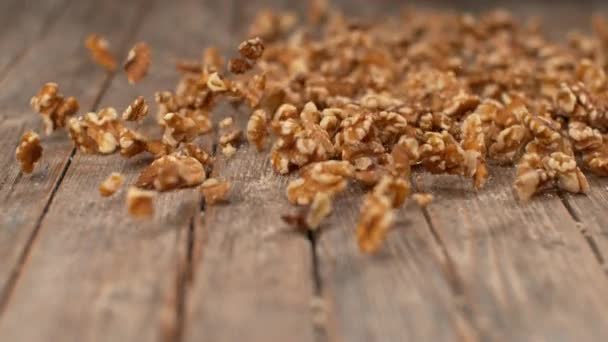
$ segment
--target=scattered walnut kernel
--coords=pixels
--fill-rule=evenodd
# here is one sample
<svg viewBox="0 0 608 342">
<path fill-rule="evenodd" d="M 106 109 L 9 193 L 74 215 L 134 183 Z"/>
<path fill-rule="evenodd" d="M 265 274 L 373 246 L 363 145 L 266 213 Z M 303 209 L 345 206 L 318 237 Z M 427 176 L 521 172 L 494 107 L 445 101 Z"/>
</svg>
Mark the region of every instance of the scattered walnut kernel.
<svg viewBox="0 0 608 342">
<path fill-rule="evenodd" d="M 123 184 L 124 178 L 120 173 L 113 172 L 100 184 L 99 189 L 101 196 L 106 197 L 113 195 Z"/>
<path fill-rule="evenodd" d="M 31 98 L 30 104 L 34 110 L 41 114 L 44 124 L 45 133 L 48 135 L 58 128 L 65 127 L 67 120 L 79 110 L 79 105 L 77 100 L 73 97 L 64 98 L 59 92 L 58 86 L 56 83 L 48 82 L 39 90 L 38 94 Z"/>
<path fill-rule="evenodd" d="M 232 126 L 234 121 L 232 117 L 227 117 L 223 119 L 218 123 L 219 128 L 224 129 L 228 128 Z"/>
<path fill-rule="evenodd" d="M 367 253 L 372 253 L 378 250 L 382 243 L 385 239 L 394 219 L 394 215 L 390 201 L 387 197 L 379 195 L 373 192 L 366 195 L 361 208 L 360 215 L 356 231 L 358 244 L 361 251 Z"/>
<path fill-rule="evenodd" d="M 215 178 L 209 178 L 201 184 L 200 189 L 205 199 L 205 203 L 211 205 L 221 202 L 226 201 L 231 187 L 231 183 L 227 181 L 220 181 Z"/>
<path fill-rule="evenodd" d="M 95 62 L 109 71 L 113 71 L 117 68 L 117 63 L 116 59 L 109 50 L 109 44 L 107 40 L 103 37 L 97 34 L 90 34 L 85 41 L 85 45 L 89 51 L 92 57 Z"/>
<path fill-rule="evenodd" d="M 315 195 L 319 192 L 325 192 L 331 195 L 341 192 L 347 187 L 347 178 L 352 176 L 354 171 L 352 166 L 348 162 L 342 161 L 326 161 L 309 165 L 301 171 L 301 177 L 289 183 L 287 189 L 287 197 L 291 203 L 301 205 L 307 205 L 311 203 Z"/>
<path fill-rule="evenodd" d="M 216 71 L 215 73 L 211 74 L 208 79 L 207 82 L 207 86 L 211 91 L 216 92 L 223 92 L 228 90 L 228 86 L 226 83 L 220 76 Z"/>
<path fill-rule="evenodd" d="M 266 112 L 262 109 L 258 109 L 252 113 L 249 119 L 246 130 L 246 136 L 248 141 L 256 147 L 258 151 L 262 151 L 264 148 L 266 143 L 266 139 L 268 134 L 266 126 L 268 118 Z"/>
<path fill-rule="evenodd" d="M 134 121 L 141 122 L 145 117 L 148 113 L 149 108 L 145 101 L 145 99 L 141 96 L 139 96 L 126 108 L 122 115 L 123 120 L 130 121 Z"/>
<path fill-rule="evenodd" d="M 238 48 L 241 55 L 246 58 L 250 60 L 255 60 L 259 59 L 262 55 L 264 51 L 264 47 L 263 40 L 258 37 L 254 37 L 256 38 L 249 39 L 241 43 Z"/>
<path fill-rule="evenodd" d="M 427 207 L 433 200 L 433 195 L 428 193 L 416 193 L 412 195 L 412 199 L 417 203 L 417 205 L 423 208 Z"/>
<path fill-rule="evenodd" d="M 28 174 L 32 172 L 35 163 L 40 159 L 42 155 L 43 149 L 40 144 L 40 139 L 39 135 L 32 131 L 27 131 L 21 136 L 20 143 L 16 149 L 15 155 L 17 160 L 20 164 L 21 171 Z"/>
<path fill-rule="evenodd" d="M 328 216 L 333 210 L 332 205 L 332 200 L 331 195 L 326 192 L 320 192 L 316 193 L 311 204 L 305 219 L 308 228 L 312 230 L 316 230 L 319 226 L 322 220 Z"/>
<path fill-rule="evenodd" d="M 221 150 L 223 155 L 228 158 L 230 158 L 235 155 L 237 150 L 236 149 L 232 144 L 229 143 L 224 146 L 223 146 Z"/>
<path fill-rule="evenodd" d="M 136 187 L 130 186 L 128 190 L 126 197 L 127 207 L 129 213 L 133 216 L 139 218 L 148 218 L 154 215 L 154 201 L 156 197 L 156 193 L 153 191 L 141 190 Z"/>
<path fill-rule="evenodd" d="M 124 67 L 129 83 L 133 84 L 138 82 L 145 77 L 148 71 L 151 61 L 150 53 L 150 49 L 148 45 L 143 42 L 139 42 L 129 51 Z"/>
<path fill-rule="evenodd" d="M 200 184 L 205 180 L 206 176 L 205 170 L 203 166 L 197 159 L 188 156 L 174 155 L 166 155 L 155 160 L 149 165 L 141 171 L 135 185 L 140 188 L 149 189 L 154 189 L 158 191 L 165 191 L 183 187 L 192 187 Z"/>
</svg>

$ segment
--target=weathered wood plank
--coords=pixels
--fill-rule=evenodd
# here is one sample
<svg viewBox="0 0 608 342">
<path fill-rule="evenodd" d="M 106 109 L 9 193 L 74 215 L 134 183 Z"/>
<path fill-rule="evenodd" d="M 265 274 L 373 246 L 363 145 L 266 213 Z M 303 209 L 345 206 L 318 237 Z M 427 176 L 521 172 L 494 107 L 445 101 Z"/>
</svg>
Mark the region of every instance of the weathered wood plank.
<svg viewBox="0 0 608 342">
<path fill-rule="evenodd" d="M 74 2 L 43 40 L 36 44 L 17 66 L 11 69 L 4 80 L 0 94 L 1 111 L 6 118 L 0 125 L 0 136 L 7 142 L 2 145 L 2 172 L 0 176 L 0 208 L 3 214 L 0 218 L 0 296 L 3 302 L 10 291 L 10 282 L 14 280 L 29 240 L 35 232 L 40 218 L 58 180 L 61 176 L 72 149 L 63 131 L 43 138 L 44 154 L 32 175 L 22 175 L 14 158 L 14 149 L 17 145 L 22 130 L 40 127 L 40 118 L 29 109 L 29 99 L 46 81 L 57 81 L 66 94 L 77 96 L 81 104 L 82 111 L 91 110 L 97 97 L 104 91 L 104 83 L 108 78 L 107 73 L 91 63 L 85 50 L 83 40 L 90 31 L 104 32 L 115 45 L 123 39 L 138 12 L 137 4 L 124 5 L 117 11 L 117 4 L 112 2 L 94 3 Z"/>
<path fill-rule="evenodd" d="M 361 189 L 355 186 L 336 201 L 334 212 L 320 232 L 317 252 L 321 269 L 321 281 L 330 316 L 328 330 L 337 340 L 352 341 L 433 341 L 476 340 L 477 332 L 463 310 L 462 298 L 458 298 L 458 290 L 445 276 L 447 265 L 445 257 L 430 232 L 428 225 L 418 207 L 411 204 L 397 212 L 396 223 L 381 251 L 373 256 L 361 254 L 356 244 L 355 229 L 363 196 Z"/>
<path fill-rule="evenodd" d="M 464 293 L 470 301 L 473 316 L 483 336 L 495 340 L 568 340 L 603 341 L 608 335 L 608 329 L 601 318 L 607 314 L 608 290 L 605 285 L 606 278 L 585 240 L 576 228 L 576 223 L 555 193 L 536 197 L 529 203 L 521 204 L 516 201 L 511 187 L 513 169 L 492 169 L 492 178 L 482 191 L 474 192 L 468 181 L 449 176 L 424 176 L 424 188 L 435 194 L 435 201 L 428 209 L 429 219 L 437 235 L 455 266 L 455 270 L 462 283 Z"/>
<path fill-rule="evenodd" d="M 125 174 L 127 185 L 133 182 L 139 171 L 150 160 L 144 156 L 125 161 L 119 155 L 104 157 L 76 153 L 52 204 L 42 222 L 38 236 L 9 304 L 9 308 L 0 322 L 0 340 L 17 340 L 24 341 L 49 339 L 67 341 L 107 340 L 118 341 L 147 340 L 173 340 L 179 336 L 181 327 L 179 310 L 184 262 L 187 257 L 189 227 L 199 211 L 199 196 L 196 188 L 162 194 L 157 198 L 155 218 L 148 221 L 140 221 L 130 218 L 126 212 L 124 202 L 126 187 L 109 199 L 100 198 L 97 191 L 98 184 L 113 170 Z M 147 40 L 153 51 L 153 61 L 149 76 L 136 86 L 130 86 L 123 75 L 119 75 L 101 101 L 100 106 L 112 105 L 121 110 L 138 95 L 144 95 L 151 104 L 154 91 L 173 88 L 178 78 L 173 66 L 176 59 L 185 56 L 198 57 L 203 46 L 212 43 L 223 43 L 227 29 L 225 19 L 230 14 L 210 2 L 187 1 L 173 7 L 159 1 L 154 4 L 145 2 L 151 12 L 146 14 L 143 25 L 129 45 L 137 40 Z M 21 317 L 30 317 L 37 322 L 35 329 L 25 329 Z M 57 158 L 64 158 L 69 152 L 69 142 L 64 141 L 65 149 Z"/>
<path fill-rule="evenodd" d="M 53 25 L 61 15 L 69 1 L 65 0 L 55 0 L 39 2 L 7 0 L 0 3 L 0 52 L 0 82 L 8 70 L 17 63 L 20 57 L 51 29 Z"/>
<path fill-rule="evenodd" d="M 314 333 L 310 303 L 314 293 L 311 245 L 306 237 L 290 230 L 279 217 L 288 211 L 289 205 L 285 198 L 283 190 L 286 185 L 286 178 L 275 175 L 264 154 L 258 154 L 252 146 L 242 146 L 233 158 L 226 161 L 223 156 L 218 156 L 213 175 L 233 182 L 233 189 L 229 205 L 207 206 L 203 221 L 196 231 L 198 248 L 201 252 L 194 270 L 195 280 L 191 288 L 188 302 L 185 341 L 233 341 L 243 339 L 250 341 L 314 341 Z"/>
</svg>

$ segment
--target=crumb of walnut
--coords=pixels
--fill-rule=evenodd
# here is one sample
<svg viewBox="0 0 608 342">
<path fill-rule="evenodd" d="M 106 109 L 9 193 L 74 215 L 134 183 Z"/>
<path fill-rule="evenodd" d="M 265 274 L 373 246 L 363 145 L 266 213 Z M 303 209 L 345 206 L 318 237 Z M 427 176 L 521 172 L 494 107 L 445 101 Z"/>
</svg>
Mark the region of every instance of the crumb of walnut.
<svg viewBox="0 0 608 342">
<path fill-rule="evenodd" d="M 114 71 L 117 66 L 117 61 L 113 54 L 109 51 L 109 42 L 103 37 L 97 34 L 92 33 L 88 35 L 85 41 L 85 45 L 89 51 L 93 60 L 99 65 L 109 71 Z"/>
<path fill-rule="evenodd" d="M 48 135 L 58 128 L 65 127 L 67 120 L 79 110 L 79 105 L 77 100 L 73 97 L 64 98 L 59 92 L 58 84 L 51 82 L 44 84 L 43 86 L 36 95 L 31 98 L 30 103 L 31 107 L 42 116 L 44 124 L 44 132 Z"/>
<path fill-rule="evenodd" d="M 427 207 L 433 200 L 433 195 L 428 193 L 416 193 L 412 195 L 412 199 L 417 203 L 417 205 L 423 208 Z"/>
<path fill-rule="evenodd" d="M 360 250 L 365 253 L 371 253 L 376 252 L 384 241 L 394 220 L 394 215 L 390 201 L 388 197 L 380 195 L 373 191 L 366 195 L 362 204 L 356 231 L 358 245 Z"/>
<path fill-rule="evenodd" d="M 210 178 L 201 183 L 200 190 L 204 197 L 206 204 L 213 205 L 217 203 L 227 201 L 230 189 L 231 189 L 231 183 L 227 181 L 221 181 L 215 178 Z"/>
<path fill-rule="evenodd" d="M 214 92 L 223 92 L 228 90 L 229 86 L 227 82 L 216 72 L 215 72 L 208 76 L 207 85 L 208 89 L 209 89 Z"/>
<path fill-rule="evenodd" d="M 148 114 L 149 108 L 144 99 L 143 96 L 138 96 L 125 110 L 122 115 L 123 120 L 130 121 L 134 121 L 141 122 L 146 116 Z"/>
<path fill-rule="evenodd" d="M 264 45 L 262 39 L 257 37 L 241 42 L 238 48 L 241 55 L 245 58 L 251 60 L 255 60 L 259 59 L 262 55 L 264 51 Z"/>
<path fill-rule="evenodd" d="M 106 197 L 113 195 L 117 191 L 119 190 L 123 183 L 124 177 L 120 173 L 116 172 L 112 172 L 99 186 L 99 191 L 101 196 Z"/>
<path fill-rule="evenodd" d="M 231 127 L 233 125 L 234 121 L 232 117 L 227 117 L 223 119 L 218 123 L 219 128 L 224 129 Z"/>
<path fill-rule="evenodd" d="M 236 149 L 232 144 L 229 143 L 222 147 L 221 151 L 223 155 L 227 158 L 230 158 L 235 155 L 237 150 Z"/>
<path fill-rule="evenodd" d="M 34 167 L 34 164 L 41 158 L 43 150 L 42 146 L 40 144 L 40 139 L 39 135 L 32 131 L 26 131 L 22 136 L 19 144 L 16 150 L 15 154 L 17 160 L 20 164 L 21 171 L 28 174 L 32 172 Z"/>
<path fill-rule="evenodd" d="M 231 129 L 221 134 L 221 135 L 218 140 L 219 144 L 223 146 L 225 146 L 228 144 L 236 145 L 238 144 L 240 140 L 242 135 L 242 131 L 238 129 Z"/>
<path fill-rule="evenodd" d="M 258 151 L 262 151 L 264 149 L 268 132 L 266 127 L 268 118 L 266 112 L 262 109 L 258 109 L 253 112 L 248 121 L 246 131 L 246 137 L 249 143 L 255 145 Z"/>
<path fill-rule="evenodd" d="M 133 48 L 129 51 L 124 67 L 129 83 L 133 84 L 138 82 L 142 79 L 147 75 L 151 60 L 150 54 L 151 54 L 149 46 L 144 42 L 140 42 L 135 44 Z"/>
<path fill-rule="evenodd" d="M 206 179 L 206 174 L 203 165 L 197 159 L 188 156 L 174 155 L 167 155 L 157 159 L 141 171 L 136 183 L 137 187 L 149 189 L 154 189 L 158 191 L 165 191 L 183 187 L 192 187 L 200 184 Z"/>
<path fill-rule="evenodd" d="M 461 145 L 464 150 L 464 163 L 466 175 L 472 178 L 476 189 L 480 189 L 486 183 L 488 176 L 488 171 L 485 159 L 486 151 L 485 136 L 482 125 L 481 117 L 478 114 L 474 113 L 466 117 L 462 124 L 462 140 Z"/>
<path fill-rule="evenodd" d="M 332 199 L 331 195 L 326 192 L 320 192 L 316 193 L 306 215 L 305 220 L 307 227 L 311 230 L 316 230 L 320 225 L 322 220 L 326 218 L 333 210 L 332 203 Z"/>
<path fill-rule="evenodd" d="M 345 189 L 348 183 L 347 178 L 352 177 L 354 173 L 353 165 L 345 161 L 326 161 L 312 164 L 301 170 L 301 177 L 289 182 L 286 192 L 289 201 L 294 204 L 302 205 L 306 205 L 310 204 L 314 197 L 319 192 L 325 192 L 331 195 L 337 194 Z"/>
<path fill-rule="evenodd" d="M 144 190 L 132 186 L 127 190 L 126 200 L 127 208 L 129 213 L 133 216 L 137 218 L 148 218 L 154 215 L 154 203 L 156 196 L 156 192 L 152 191 Z"/>
</svg>

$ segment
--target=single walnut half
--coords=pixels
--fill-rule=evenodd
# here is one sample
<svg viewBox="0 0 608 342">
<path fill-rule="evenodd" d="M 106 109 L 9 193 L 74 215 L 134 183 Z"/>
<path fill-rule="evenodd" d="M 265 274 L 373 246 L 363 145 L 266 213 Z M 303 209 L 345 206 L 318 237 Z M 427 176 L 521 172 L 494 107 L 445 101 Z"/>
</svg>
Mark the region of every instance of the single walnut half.
<svg viewBox="0 0 608 342">
<path fill-rule="evenodd" d="M 301 205 L 306 205 L 310 204 L 314 197 L 319 192 L 325 192 L 331 195 L 341 192 L 347 187 L 347 178 L 352 176 L 354 172 L 352 165 L 345 161 L 326 161 L 308 165 L 301 173 L 301 177 L 290 182 L 287 187 L 287 197 L 291 203 Z"/>
<path fill-rule="evenodd" d="M 79 148 L 82 152 L 89 153 L 110 154 L 116 151 L 119 146 L 120 135 L 123 130 L 123 126 L 114 108 L 109 107 L 101 109 L 98 113 L 91 112 L 80 118 L 71 118 L 68 122 L 68 128 L 69 134 L 75 146 Z"/>
<path fill-rule="evenodd" d="M 106 197 L 110 196 L 120 189 L 119 188 L 123 185 L 124 178 L 121 174 L 117 172 L 113 172 L 100 184 L 99 189 L 101 196 Z"/>
<path fill-rule="evenodd" d="M 333 210 L 332 203 L 332 199 L 331 195 L 326 192 L 320 192 L 315 195 L 311 204 L 308 210 L 305 220 L 307 227 L 312 230 L 316 230 L 319 226 L 322 220 L 326 218 Z"/>
<path fill-rule="evenodd" d="M 148 45 L 143 42 L 138 42 L 129 52 L 124 67 L 129 83 L 133 84 L 138 82 L 145 77 L 148 71 L 151 62 L 150 55 L 150 49 Z"/>
<path fill-rule="evenodd" d="M 386 238 L 386 236 L 394 220 L 394 214 L 392 210 L 392 206 L 389 198 L 375 192 L 372 192 L 365 196 L 361 209 L 356 231 L 358 246 L 361 251 L 367 253 L 372 253 L 377 251 Z"/>
<path fill-rule="evenodd" d="M 39 135 L 32 131 L 27 131 L 21 136 L 20 143 L 16 149 L 15 155 L 20 164 L 21 171 L 25 173 L 31 173 L 33 170 L 34 164 L 41 158 L 43 149 L 40 144 L 40 139 Z"/>
<path fill-rule="evenodd" d="M 65 127 L 67 120 L 79 110 L 79 105 L 77 100 L 73 97 L 69 97 L 66 99 L 59 93 L 58 84 L 50 82 L 44 85 L 35 96 L 31 98 L 30 103 L 33 109 L 39 113 L 43 119 L 45 133 L 48 135 L 58 128 Z"/>
<path fill-rule="evenodd" d="M 103 37 L 97 34 L 91 34 L 87 36 L 85 41 L 85 45 L 89 51 L 93 60 L 98 64 L 103 67 L 109 71 L 113 71 L 117 68 L 117 63 L 116 59 L 113 54 L 109 50 L 109 44 L 107 40 Z"/>
<path fill-rule="evenodd" d="M 126 200 L 128 212 L 133 216 L 139 218 L 148 218 L 154 215 L 154 201 L 156 197 L 156 193 L 153 191 L 142 190 L 132 186 L 129 189 L 126 196 Z"/>
<path fill-rule="evenodd" d="M 205 203 L 211 205 L 221 202 L 223 202 L 227 200 L 231 186 L 231 183 L 227 181 L 221 181 L 215 178 L 209 178 L 201 184 L 200 189 L 205 199 Z"/>
<path fill-rule="evenodd" d="M 122 115 L 123 120 L 130 121 L 134 121 L 141 122 L 145 117 L 148 113 L 149 109 L 147 104 L 146 104 L 145 100 L 142 96 L 138 96 L 125 110 Z"/>
<path fill-rule="evenodd" d="M 158 191 L 165 191 L 183 187 L 192 187 L 200 184 L 206 179 L 206 174 L 203 165 L 197 159 L 188 156 L 172 155 L 167 155 L 157 159 L 144 169 L 141 172 L 136 182 L 137 187 L 149 189 L 152 188 Z"/>
<path fill-rule="evenodd" d="M 242 56 L 250 60 L 255 60 L 259 59 L 262 55 L 264 51 L 264 45 L 262 39 L 258 37 L 256 37 L 242 42 L 239 46 L 239 51 Z"/>
<path fill-rule="evenodd" d="M 268 120 L 266 112 L 262 109 L 258 109 L 252 113 L 249 119 L 246 130 L 246 135 L 248 142 L 256 147 L 258 151 L 262 151 L 265 146 L 268 133 L 266 125 Z"/>
</svg>

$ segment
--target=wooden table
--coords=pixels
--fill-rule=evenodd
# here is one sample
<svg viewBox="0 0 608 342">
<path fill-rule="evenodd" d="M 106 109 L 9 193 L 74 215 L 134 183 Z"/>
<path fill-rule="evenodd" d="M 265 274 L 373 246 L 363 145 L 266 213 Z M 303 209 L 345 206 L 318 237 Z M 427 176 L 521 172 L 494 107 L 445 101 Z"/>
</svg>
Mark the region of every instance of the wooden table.
<svg viewBox="0 0 608 342">
<path fill-rule="evenodd" d="M 513 169 L 494 168 L 487 188 L 477 193 L 456 177 L 422 175 L 423 187 L 435 195 L 435 202 L 425 210 L 411 205 L 399 211 L 397 223 L 380 255 L 366 257 L 358 252 L 352 233 L 362 194 L 355 188 L 339 199 L 334 213 L 320 234 L 307 236 L 288 230 L 278 217 L 290 209 L 283 193 L 287 179 L 274 175 L 265 156 L 244 145 L 230 161 L 219 155 L 213 173 L 232 180 L 236 190 L 229 205 L 204 207 L 195 188 L 160 195 L 154 220 L 140 221 L 129 218 L 124 209 L 124 192 L 105 200 L 97 195 L 97 185 L 112 171 L 122 172 L 131 183 L 146 159 L 90 156 L 76 151 L 62 133 L 43 138 L 44 156 L 32 175 L 23 175 L 14 160 L 14 150 L 22 131 L 40 127 L 39 118 L 29 109 L 28 100 L 45 81 L 58 81 L 64 94 L 78 97 L 83 112 L 110 105 L 122 109 L 138 94 L 149 98 L 157 89 L 171 89 L 177 79 L 173 65 L 177 57 L 198 57 L 202 47 L 213 44 L 229 52 L 238 44 L 245 24 L 260 6 L 305 7 L 305 3 L 285 0 L 247 1 L 95 1 L 53 0 L 43 1 L 3 0 L 0 5 L 0 335 L 0 341 L 142 341 L 165 340 L 202 341 L 509 341 L 608 341 L 608 283 L 605 260 L 608 256 L 608 180 L 591 177 L 592 191 L 585 197 L 552 192 L 524 205 L 515 202 L 511 187 Z M 82 41 L 89 32 L 105 34 L 121 57 L 135 41 L 146 40 L 153 48 L 153 64 L 149 77 L 137 86 L 129 86 L 122 73 L 108 74 L 90 62 Z M 505 5 L 520 13 L 545 16 L 552 34 L 559 37 L 567 27 L 587 28 L 586 19 L 593 10 L 606 5 L 601 2 L 511 2 Z M 382 14 L 395 9 L 395 1 L 358 1 L 341 4 L 349 13 Z M 492 5 L 478 0 L 451 2 L 446 0 L 433 4 L 476 10 Z M 212 140 L 201 141 L 210 149 Z"/>
</svg>

